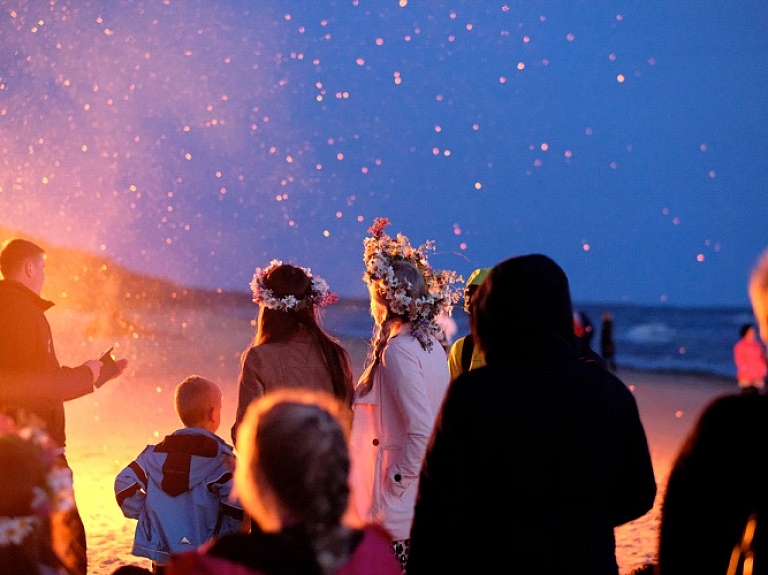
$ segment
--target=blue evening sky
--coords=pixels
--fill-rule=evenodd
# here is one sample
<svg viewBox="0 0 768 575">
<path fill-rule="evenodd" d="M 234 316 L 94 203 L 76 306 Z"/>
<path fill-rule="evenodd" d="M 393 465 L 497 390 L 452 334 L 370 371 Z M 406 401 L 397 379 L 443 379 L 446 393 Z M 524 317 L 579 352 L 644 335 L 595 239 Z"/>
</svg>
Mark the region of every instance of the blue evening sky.
<svg viewBox="0 0 768 575">
<path fill-rule="evenodd" d="M 517 254 L 537 252 L 552 256 L 569 274 L 574 300 L 679 305 L 745 305 L 748 272 L 768 242 L 768 4 L 762 1 L 614 1 L 353 0 L 227 1 L 221 0 L 0 2 L 0 224 L 47 240 L 100 253 L 133 270 L 195 286 L 247 290 L 253 270 L 275 258 L 309 267 L 342 296 L 363 296 L 362 241 L 374 217 L 385 216 L 416 245 L 434 239 L 437 249 L 430 263 L 465 274 Z"/>
</svg>

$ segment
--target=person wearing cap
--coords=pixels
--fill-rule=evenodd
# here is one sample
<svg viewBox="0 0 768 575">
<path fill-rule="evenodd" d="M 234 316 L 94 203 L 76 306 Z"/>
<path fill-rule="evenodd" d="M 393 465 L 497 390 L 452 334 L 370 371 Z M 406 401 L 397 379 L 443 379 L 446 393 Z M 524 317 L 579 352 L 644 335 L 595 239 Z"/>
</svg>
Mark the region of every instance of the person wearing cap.
<svg viewBox="0 0 768 575">
<path fill-rule="evenodd" d="M 451 381 L 460 374 L 471 369 L 476 369 L 485 365 L 485 360 L 483 354 L 474 344 L 472 334 L 468 335 L 458 339 L 452 345 L 449 351 L 448 362 Z M 492 268 L 490 267 L 476 269 L 472 272 L 467 281 L 464 291 L 464 311 L 470 315 L 470 306 L 472 297 Z"/>
</svg>

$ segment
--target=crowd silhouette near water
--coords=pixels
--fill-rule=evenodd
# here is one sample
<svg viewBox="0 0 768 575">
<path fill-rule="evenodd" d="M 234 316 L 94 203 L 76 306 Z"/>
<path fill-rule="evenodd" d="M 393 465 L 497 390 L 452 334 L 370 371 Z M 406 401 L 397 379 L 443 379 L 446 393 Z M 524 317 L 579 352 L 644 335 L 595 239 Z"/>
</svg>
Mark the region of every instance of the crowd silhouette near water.
<svg viewBox="0 0 768 575">
<path fill-rule="evenodd" d="M 338 299 L 324 280 L 309 269 L 275 260 L 256 270 L 250 287 L 259 310 L 254 337 L 241 354 L 235 422 L 221 422 L 222 389 L 203 375 L 189 375 L 175 388 L 174 405 L 182 427 L 156 444 L 147 446 L 114 479 L 115 504 L 137 524 L 131 554 L 148 562 L 146 567 L 119 565 L 111 573 L 270 575 L 297 573 L 325 575 L 386 575 L 483 572 L 591 575 L 619 575 L 614 528 L 644 516 L 653 506 L 658 489 L 645 431 L 632 393 L 617 374 L 611 314 L 603 313 L 599 354 L 590 347 L 594 328 L 586 315 L 573 307 L 567 275 L 556 262 L 542 253 L 517 255 L 469 274 L 462 294 L 471 332 L 452 343 L 444 335 L 444 319 L 461 299 L 462 275 L 430 266 L 431 241 L 415 247 L 404 234 L 388 235 L 389 220 L 377 217 L 363 243 L 363 267 L 374 327 L 364 371 L 355 383 L 347 349 L 319 325 L 319 309 Z M 87 575 L 87 537 L 78 510 L 66 453 L 64 402 L 92 393 L 124 373 L 128 363 L 108 351 L 75 367 L 60 366 L 45 311 L 54 304 L 41 297 L 47 262 L 44 250 L 29 240 L 13 238 L 4 243 L 0 255 L 0 571 L 8 575 Z M 716 398 L 701 414 L 676 457 L 664 497 L 656 558 L 634 573 L 746 575 L 762 573 L 763 485 L 740 470 L 759 469 L 768 422 L 768 397 L 762 391 L 765 373 L 748 375 L 746 366 L 738 375 L 742 392 Z M 750 342 L 768 338 L 768 250 L 754 267 L 748 288 L 757 324 L 740 334 Z M 222 424 L 231 430 L 232 445 L 217 435 Z"/>
</svg>

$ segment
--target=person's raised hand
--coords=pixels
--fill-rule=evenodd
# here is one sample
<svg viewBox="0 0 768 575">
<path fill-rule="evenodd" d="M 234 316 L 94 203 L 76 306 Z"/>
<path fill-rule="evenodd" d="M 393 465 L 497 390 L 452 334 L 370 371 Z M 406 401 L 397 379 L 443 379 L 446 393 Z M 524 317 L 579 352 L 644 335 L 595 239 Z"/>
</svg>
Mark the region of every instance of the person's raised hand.
<svg viewBox="0 0 768 575">
<path fill-rule="evenodd" d="M 98 360 L 88 360 L 82 364 L 88 367 L 92 373 L 92 382 L 95 384 L 99 377 L 101 372 L 102 362 Z"/>
<path fill-rule="evenodd" d="M 128 365 L 128 359 L 123 359 L 117 360 L 113 359 L 111 355 L 106 354 L 100 363 L 102 364 L 101 370 L 99 375 L 93 384 L 97 388 L 99 388 L 107 382 L 121 375 Z"/>
<path fill-rule="evenodd" d="M 124 358 L 122 359 L 116 360 L 115 364 L 116 363 L 118 370 L 117 374 L 113 377 L 117 377 L 120 375 L 124 372 L 128 365 L 128 360 Z"/>
</svg>

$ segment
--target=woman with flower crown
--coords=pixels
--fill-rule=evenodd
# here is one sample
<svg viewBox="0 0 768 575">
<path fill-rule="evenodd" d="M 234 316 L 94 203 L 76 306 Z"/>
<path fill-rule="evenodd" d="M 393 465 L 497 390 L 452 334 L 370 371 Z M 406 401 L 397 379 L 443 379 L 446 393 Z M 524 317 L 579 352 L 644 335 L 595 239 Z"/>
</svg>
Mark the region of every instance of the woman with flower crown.
<svg viewBox="0 0 768 575">
<path fill-rule="evenodd" d="M 438 411 L 449 382 L 449 373 L 445 354 L 436 335 L 441 329 L 436 318 L 440 312 L 450 313 L 460 294 L 450 285 L 459 280 L 454 272 L 433 270 L 427 261 L 426 251 L 433 249 L 431 241 L 416 249 L 402 233 L 391 239 L 383 230 L 390 222 L 384 218 L 377 218 L 369 231 L 373 235 L 364 240 L 366 272 L 363 279 L 369 287 L 371 312 L 375 325 L 367 367 L 359 381 L 355 392 L 351 438 L 352 468 L 351 481 L 356 511 L 362 520 L 379 522 L 391 535 L 394 553 L 405 570 L 407 564 L 410 530 L 421 465 Z"/>
<path fill-rule="evenodd" d="M 353 374 L 349 356 L 346 350 L 320 326 L 318 308 L 335 302 L 338 298 L 321 277 L 312 274 L 310 269 L 283 263 L 273 259 L 267 268 L 257 268 L 250 286 L 253 293 L 253 301 L 259 305 L 256 335 L 252 344 L 241 356 L 241 372 L 239 380 L 236 420 L 232 428 L 232 439 L 236 442 L 236 433 L 249 404 L 254 400 L 274 390 L 284 388 L 304 388 L 329 393 L 350 406 L 354 390 Z"/>
</svg>

